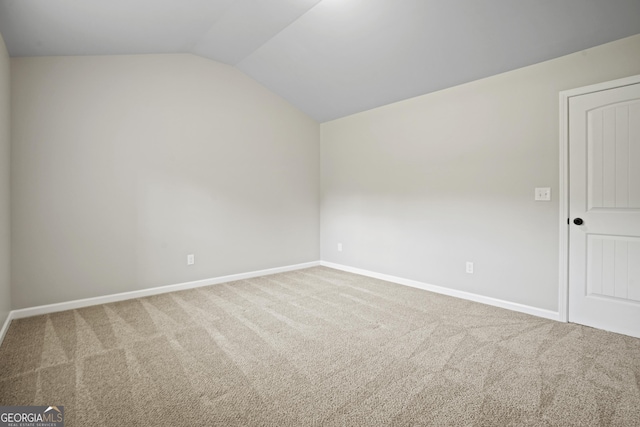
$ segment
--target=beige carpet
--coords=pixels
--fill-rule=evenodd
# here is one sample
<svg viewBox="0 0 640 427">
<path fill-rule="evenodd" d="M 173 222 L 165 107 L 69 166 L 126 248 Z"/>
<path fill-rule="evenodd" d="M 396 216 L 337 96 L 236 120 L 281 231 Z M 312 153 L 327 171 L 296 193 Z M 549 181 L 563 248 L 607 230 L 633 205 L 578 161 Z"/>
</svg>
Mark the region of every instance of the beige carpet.
<svg viewBox="0 0 640 427">
<path fill-rule="evenodd" d="M 316 268 L 13 321 L 0 352 L 0 405 L 64 405 L 68 426 L 446 426 L 640 426 L 640 340 L 576 325 L 559 323 L 321 267 Z"/>
</svg>

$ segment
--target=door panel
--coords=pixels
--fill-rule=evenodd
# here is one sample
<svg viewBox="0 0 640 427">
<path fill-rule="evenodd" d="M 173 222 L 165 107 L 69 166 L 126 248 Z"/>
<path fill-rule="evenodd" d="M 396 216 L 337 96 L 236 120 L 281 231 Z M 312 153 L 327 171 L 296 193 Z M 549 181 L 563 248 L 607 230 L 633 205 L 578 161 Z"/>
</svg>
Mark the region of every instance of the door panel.
<svg viewBox="0 0 640 427">
<path fill-rule="evenodd" d="M 640 337 L 640 84 L 627 86 L 573 97 L 569 100 L 569 211 L 571 221 L 569 235 L 569 321 Z M 573 223 L 574 218 L 580 218 L 584 221 L 581 226 Z"/>
<path fill-rule="evenodd" d="M 640 101 L 635 101 L 627 103 L 616 104 L 592 110 L 587 112 L 588 136 L 588 150 L 587 157 L 589 162 L 588 209 L 599 208 L 631 208 L 640 209 L 640 148 L 637 143 L 640 130 Z"/>
<path fill-rule="evenodd" d="M 617 298 L 640 302 L 640 262 L 632 262 L 640 259 L 640 238 L 596 235 L 587 235 L 587 295 Z"/>
</svg>

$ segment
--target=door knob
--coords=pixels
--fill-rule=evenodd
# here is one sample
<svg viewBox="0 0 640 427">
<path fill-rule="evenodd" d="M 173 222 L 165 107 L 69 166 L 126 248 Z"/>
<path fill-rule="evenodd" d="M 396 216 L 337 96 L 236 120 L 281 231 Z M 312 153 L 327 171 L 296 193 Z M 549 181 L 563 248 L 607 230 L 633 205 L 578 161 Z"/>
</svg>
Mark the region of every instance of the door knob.
<svg viewBox="0 0 640 427">
<path fill-rule="evenodd" d="M 585 222 L 580 218 L 575 218 L 573 221 L 575 225 L 581 225 Z"/>
</svg>

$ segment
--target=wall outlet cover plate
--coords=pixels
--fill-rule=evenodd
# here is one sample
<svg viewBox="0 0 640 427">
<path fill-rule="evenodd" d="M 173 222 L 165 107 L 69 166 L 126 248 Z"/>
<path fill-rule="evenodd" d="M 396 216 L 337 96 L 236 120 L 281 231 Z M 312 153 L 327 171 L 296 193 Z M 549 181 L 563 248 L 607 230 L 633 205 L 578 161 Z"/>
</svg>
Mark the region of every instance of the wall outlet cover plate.
<svg viewBox="0 0 640 427">
<path fill-rule="evenodd" d="M 535 200 L 538 201 L 550 201 L 551 199 L 551 188 L 546 187 L 544 188 L 535 188 Z"/>
</svg>

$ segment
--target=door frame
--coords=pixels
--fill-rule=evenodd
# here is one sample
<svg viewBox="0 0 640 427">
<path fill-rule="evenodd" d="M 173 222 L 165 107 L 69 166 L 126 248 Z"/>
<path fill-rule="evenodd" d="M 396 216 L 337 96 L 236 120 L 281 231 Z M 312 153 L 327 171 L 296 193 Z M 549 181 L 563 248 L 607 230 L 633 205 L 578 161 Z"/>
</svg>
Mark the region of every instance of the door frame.
<svg viewBox="0 0 640 427">
<path fill-rule="evenodd" d="M 559 202 L 560 206 L 559 213 L 559 283 L 558 306 L 558 321 L 569 322 L 569 223 L 569 125 L 569 101 L 572 97 L 631 85 L 640 83 L 640 75 L 628 77 L 564 91 L 559 92 L 559 112 L 560 116 L 559 125 L 560 130 L 559 141 Z"/>
</svg>

